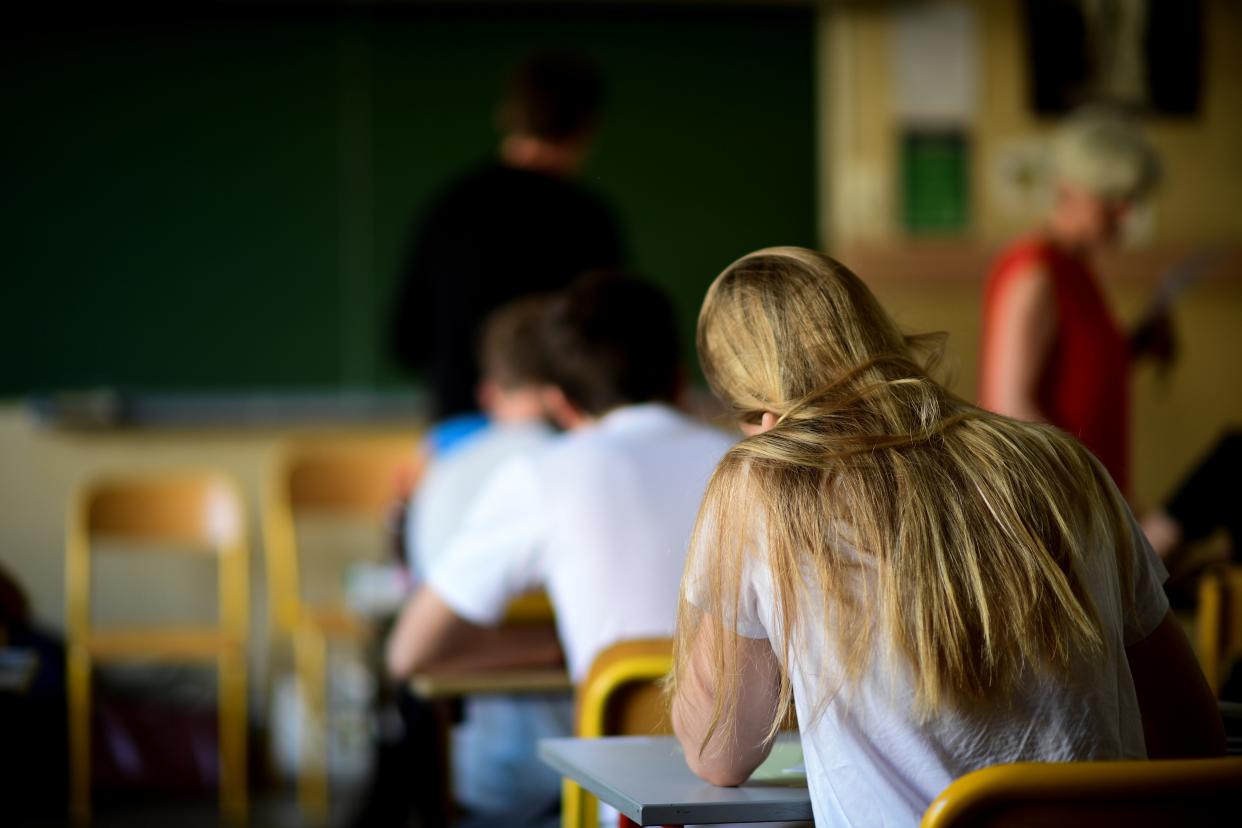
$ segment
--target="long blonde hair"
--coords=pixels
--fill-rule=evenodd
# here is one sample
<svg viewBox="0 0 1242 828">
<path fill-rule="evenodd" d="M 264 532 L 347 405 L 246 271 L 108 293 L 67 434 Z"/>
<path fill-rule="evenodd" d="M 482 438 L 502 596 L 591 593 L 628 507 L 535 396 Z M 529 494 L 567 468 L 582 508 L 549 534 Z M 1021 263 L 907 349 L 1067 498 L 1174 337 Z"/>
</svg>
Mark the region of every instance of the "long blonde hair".
<svg viewBox="0 0 1242 828">
<path fill-rule="evenodd" d="M 694 534 L 687 572 L 696 579 L 680 609 L 671 693 L 684 674 L 701 623 L 727 624 L 740 610 L 746 567 L 766 566 L 771 579 L 782 677 L 771 733 L 787 717 L 791 701 L 790 659 L 818 657 L 802 651 L 800 623 L 829 613 L 801 612 L 805 601 L 823 601 L 833 620 L 824 639 L 844 684 L 857 681 L 876 651 L 905 659 L 912 667 L 916 715 L 925 718 L 940 710 L 998 703 L 1028 669 L 1066 675 L 1073 660 L 1103 649 L 1101 624 L 1083 577 L 1086 559 L 1105 543 L 1116 544 L 1121 584 L 1129 579 L 1130 538 L 1122 507 L 1099 466 L 1080 445 L 1052 427 L 1013 421 L 961 401 L 929 376 L 932 339 L 904 336 L 859 278 L 829 256 L 798 248 L 770 248 L 748 255 L 728 267 L 710 286 L 698 321 L 698 352 L 707 381 L 740 422 L 758 422 L 765 411 L 778 415 L 775 428 L 739 442 L 720 463 L 709 485 Z M 705 743 L 719 730 L 728 731 L 737 702 L 736 635 L 716 635 L 710 662 L 716 686 L 715 707 Z"/>
</svg>

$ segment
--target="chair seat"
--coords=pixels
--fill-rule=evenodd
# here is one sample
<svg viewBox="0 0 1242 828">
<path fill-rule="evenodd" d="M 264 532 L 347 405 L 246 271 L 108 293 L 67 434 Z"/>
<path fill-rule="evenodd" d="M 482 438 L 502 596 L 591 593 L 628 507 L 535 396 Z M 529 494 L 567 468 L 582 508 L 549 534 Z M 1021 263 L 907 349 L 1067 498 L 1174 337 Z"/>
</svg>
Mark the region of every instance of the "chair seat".
<svg viewBox="0 0 1242 828">
<path fill-rule="evenodd" d="M 549 599 L 543 591 L 536 591 L 519 596 L 509 603 L 504 618 L 504 623 L 513 625 L 522 624 L 549 623 L 555 620 L 555 614 Z"/>
<path fill-rule="evenodd" d="M 184 627 L 180 628 L 109 628 L 92 630 L 85 644 L 91 656 L 99 660 L 198 660 L 211 661 L 227 651 L 243 653 L 243 643 L 215 628 Z"/>
<path fill-rule="evenodd" d="M 305 689 L 304 736 L 300 741 L 300 767 L 298 773 L 298 799 L 303 812 L 315 824 L 328 820 L 327 743 L 327 675 L 330 644 L 341 641 L 365 641 L 376 626 L 343 607 L 305 601 L 298 572 L 313 559 L 299 551 L 298 518 L 312 517 L 382 528 L 394 503 L 406 500 L 418 477 L 421 461 L 417 436 L 404 430 L 368 435 L 343 435 L 297 439 L 279 449 L 271 470 L 263 520 L 270 606 L 274 631 L 291 643 L 298 680 Z"/>
</svg>

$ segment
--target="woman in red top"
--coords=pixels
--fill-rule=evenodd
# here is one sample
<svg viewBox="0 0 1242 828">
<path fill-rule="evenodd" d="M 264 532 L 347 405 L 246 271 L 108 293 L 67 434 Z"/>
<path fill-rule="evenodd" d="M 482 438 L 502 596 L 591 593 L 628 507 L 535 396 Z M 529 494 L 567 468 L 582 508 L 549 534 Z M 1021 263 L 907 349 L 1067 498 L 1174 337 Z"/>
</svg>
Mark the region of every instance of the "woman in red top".
<svg viewBox="0 0 1242 828">
<path fill-rule="evenodd" d="M 1095 112 L 1077 116 L 1058 134 L 1053 148 L 1057 179 L 1056 200 L 1043 228 L 1006 249 L 992 269 L 985 288 L 980 395 L 981 406 L 1019 419 L 1049 422 L 1074 435 L 1099 458 L 1124 493 L 1129 486 L 1129 365 L 1136 352 L 1116 323 L 1099 288 L 1089 260 L 1093 252 L 1116 241 L 1129 206 L 1152 190 L 1159 175 L 1156 156 L 1136 126 L 1118 116 Z"/>
</svg>

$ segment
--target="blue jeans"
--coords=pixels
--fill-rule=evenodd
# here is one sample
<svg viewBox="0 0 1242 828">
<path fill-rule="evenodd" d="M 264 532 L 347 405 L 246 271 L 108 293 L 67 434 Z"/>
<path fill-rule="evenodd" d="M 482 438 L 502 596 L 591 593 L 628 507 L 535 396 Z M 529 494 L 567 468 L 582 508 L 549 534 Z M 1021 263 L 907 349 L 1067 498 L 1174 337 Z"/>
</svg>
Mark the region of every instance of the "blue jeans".
<svg viewBox="0 0 1242 828">
<path fill-rule="evenodd" d="M 508 824 L 535 822 L 559 811 L 561 780 L 558 774 L 537 757 L 538 739 L 572 735 L 573 699 L 567 694 L 525 694 L 509 696 L 474 696 L 464 701 L 464 721 L 454 729 L 452 740 L 453 789 L 456 801 L 470 812 L 472 822 L 493 817 L 502 819 Z"/>
</svg>

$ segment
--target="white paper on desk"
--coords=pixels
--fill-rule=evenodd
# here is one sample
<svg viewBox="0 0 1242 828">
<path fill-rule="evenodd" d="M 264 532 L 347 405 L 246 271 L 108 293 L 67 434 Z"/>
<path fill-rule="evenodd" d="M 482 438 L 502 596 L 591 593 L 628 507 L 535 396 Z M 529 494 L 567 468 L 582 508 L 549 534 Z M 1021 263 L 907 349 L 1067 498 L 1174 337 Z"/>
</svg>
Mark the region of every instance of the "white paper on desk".
<svg viewBox="0 0 1242 828">
<path fill-rule="evenodd" d="M 751 775 L 750 781 L 767 784 L 806 785 L 806 772 L 801 743 L 796 739 L 783 739 L 776 742 L 767 758 Z"/>
</svg>

